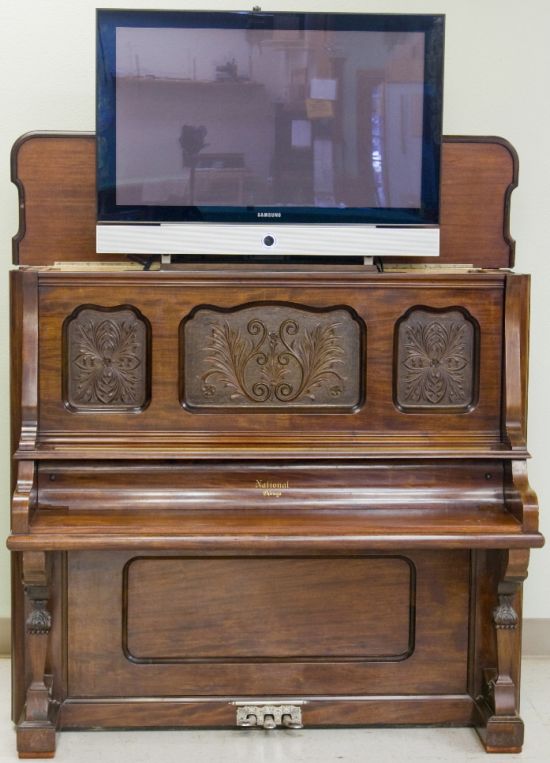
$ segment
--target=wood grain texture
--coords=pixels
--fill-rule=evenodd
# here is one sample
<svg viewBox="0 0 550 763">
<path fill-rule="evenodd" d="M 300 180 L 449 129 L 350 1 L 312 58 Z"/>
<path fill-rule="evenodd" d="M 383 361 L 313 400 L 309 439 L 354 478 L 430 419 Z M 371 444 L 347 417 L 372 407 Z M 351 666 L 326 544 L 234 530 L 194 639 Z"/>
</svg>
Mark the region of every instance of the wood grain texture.
<svg viewBox="0 0 550 763">
<path fill-rule="evenodd" d="M 496 639 L 496 659 L 492 666 L 485 669 L 481 695 L 478 701 L 480 720 L 476 727 L 487 752 L 520 752 L 523 744 L 524 732 L 524 725 L 519 713 L 519 690 L 521 655 L 521 623 L 522 585 L 527 575 L 529 553 L 528 549 L 503 551 L 499 559 L 499 566 L 496 577 L 497 587 L 492 614 L 492 618 Z"/>
<path fill-rule="evenodd" d="M 506 373 L 504 381 L 505 385 L 505 395 L 503 403 L 505 422 L 505 433 L 513 450 L 525 447 L 527 436 L 527 402 L 528 378 L 530 277 L 526 275 L 516 275 L 507 275 L 505 303 L 505 332 L 504 336 Z"/>
<path fill-rule="evenodd" d="M 38 274 L 34 272 L 27 272 L 20 283 L 21 319 L 20 347 L 21 353 L 21 374 L 18 380 L 21 387 L 15 393 L 20 400 L 20 429 L 18 445 L 18 450 L 23 452 L 31 451 L 35 448 L 38 429 L 39 383 L 38 377 L 39 369 L 38 359 L 39 347 L 39 328 L 38 317 L 39 313 L 38 296 Z"/>
<path fill-rule="evenodd" d="M 542 546 L 536 496 L 529 484 L 526 465 L 528 277 L 499 272 L 437 273 L 369 273 L 356 266 L 190 265 L 158 272 L 61 272 L 39 269 L 12 274 L 12 508 L 14 677 L 13 712 L 21 757 L 52 756 L 56 727 L 235 727 L 238 700 L 284 697 L 301 703 L 306 726 L 390 724 L 476 725 L 487 751 L 519 751 L 524 734 L 519 711 L 521 598 L 530 548 Z M 12 152 L 12 171 L 21 199 L 20 230 L 13 243 L 21 264 L 36 266 L 61 261 L 107 259 L 95 255 L 94 135 L 24 135 Z M 514 245 L 508 226 L 510 195 L 517 181 L 517 156 L 502 139 L 447 138 L 443 146 L 442 263 L 469 263 L 491 269 L 511 265 Z M 207 324 L 229 317 L 231 336 L 267 338 L 257 349 L 259 376 L 241 374 L 240 393 L 265 382 L 268 396 L 235 410 L 235 387 L 205 331 L 190 339 L 184 333 L 202 309 Z M 311 384 L 311 409 L 297 395 L 295 408 L 273 405 L 282 382 L 301 392 L 298 367 L 286 377 L 285 341 L 304 369 L 313 357 L 322 372 L 355 378 L 352 395 L 330 409 L 329 386 Z M 113 382 L 115 372 L 127 381 L 139 366 L 139 390 L 129 399 Z M 216 408 L 196 404 L 203 385 L 216 384 Z M 328 331 L 320 354 L 303 352 L 306 330 L 312 347 L 315 332 Z M 70 334 L 83 317 L 91 327 L 92 344 Z M 307 328 L 288 336 L 284 321 L 305 322 Z M 411 395 L 412 371 L 424 380 L 420 395 Z M 134 334 L 122 330 L 128 321 L 142 327 Z M 417 338 L 415 355 L 406 345 Z"/>
<path fill-rule="evenodd" d="M 118 261 L 126 258 L 119 255 L 97 255 L 95 249 L 96 204 L 95 195 L 95 135 L 91 133 L 29 133 L 18 140 L 12 149 L 12 179 L 18 187 L 20 198 L 20 226 L 13 245 L 14 262 L 24 265 L 46 265 L 61 261 Z M 507 141 L 499 137 L 445 137 L 442 147 L 441 186 L 441 253 L 438 262 L 468 264 L 478 267 L 500 268 L 513 266 L 514 243 L 509 234 L 509 212 L 510 194 L 517 184 L 518 163 L 516 153 Z"/>
<path fill-rule="evenodd" d="M 55 717 L 57 713 L 57 705 L 52 702 L 51 684 L 46 673 L 49 648 L 49 640 L 52 624 L 50 598 L 50 558 L 44 551 L 27 551 L 22 556 L 22 579 L 27 607 L 24 638 L 26 663 L 28 675 L 24 707 L 22 715 L 17 724 L 17 749 L 20 757 L 51 756 L 55 751 Z"/>
<path fill-rule="evenodd" d="M 135 700 L 130 703 L 115 699 L 105 700 L 68 700 L 60 707 L 60 728 L 66 729 L 99 728 L 160 728 L 164 727 L 203 728 L 235 728 L 236 705 L 231 698 L 206 698 L 200 699 L 163 697 L 157 699 Z M 373 697 L 310 697 L 303 695 L 302 714 L 307 728 L 393 725 L 396 717 L 400 719 L 400 725 L 422 725 L 428 717 L 431 725 L 473 725 L 476 707 L 469 695 L 436 695 L 411 696 L 393 695 Z"/>
<path fill-rule="evenodd" d="M 216 655 L 202 653 L 200 667 L 191 662 L 176 661 L 136 664 L 125 656 L 121 643 L 124 607 L 123 569 L 136 555 L 129 553 L 74 552 L 69 553 L 68 624 L 69 696 L 102 697 L 115 682 L 124 696 L 156 696 L 171 693 L 177 684 L 179 695 L 287 695 L 314 694 L 463 693 L 466 685 L 467 617 L 469 590 L 469 551 L 444 552 L 416 552 L 402 555 L 411 561 L 395 561 L 395 556 L 351 559 L 329 559 L 319 582 L 341 579 L 343 601 L 336 603 L 334 595 L 325 595 L 326 630 L 314 613 L 319 590 L 308 593 L 313 569 L 321 566 L 322 560 L 288 558 L 288 570 L 301 568 L 307 577 L 295 579 L 296 596 L 304 601 L 318 627 L 314 634 L 312 624 L 282 615 L 293 610 L 293 601 L 275 603 L 272 612 L 266 607 L 261 621 L 247 629 L 238 627 L 239 620 L 255 614 L 246 607 L 246 591 L 233 589 L 230 578 L 220 581 L 216 597 L 229 641 L 213 644 L 214 608 L 196 608 L 188 621 L 175 616 L 180 625 L 177 650 L 196 643 L 195 656 L 200 655 L 200 636 Z M 248 568 L 256 575 L 256 591 L 264 590 L 266 598 L 276 582 L 272 574 L 276 566 L 284 570 L 284 560 L 242 559 L 214 560 L 197 555 L 190 578 L 186 577 L 184 560 L 171 585 L 157 587 L 158 605 L 167 611 L 184 604 L 186 587 L 200 576 L 209 581 L 215 569 L 231 565 L 240 581 Z M 143 602 L 145 622 L 140 624 L 138 609 L 128 620 L 128 642 L 133 643 L 132 622 L 135 627 L 136 647 L 165 649 L 166 628 L 174 627 L 166 617 L 159 624 L 159 634 L 148 633 L 149 604 Z M 359 608 L 361 582 L 368 584 L 375 565 L 383 565 L 385 574 L 365 597 L 366 613 L 349 614 L 351 643 L 346 644 L 344 630 L 337 637 L 337 617 L 352 591 L 356 592 L 347 605 Z M 384 660 L 381 634 L 387 629 L 389 647 L 408 650 L 409 640 L 410 563 L 415 569 L 414 651 L 405 660 Z M 132 586 L 132 607 L 138 607 L 141 597 L 148 596 L 147 563 L 156 577 L 160 563 L 167 565 L 164 574 L 174 571 L 173 562 L 147 561 L 147 556 L 140 553 Z M 379 615 L 379 623 L 367 626 L 362 649 L 375 651 L 368 660 L 349 660 L 351 648 L 360 659 L 360 635 L 353 624 L 368 617 L 368 602 L 372 596 L 372 613 Z M 296 644 L 297 631 L 309 628 L 313 644 Z M 269 659 L 262 654 L 261 633 L 272 651 Z M 387 593 L 397 606 L 384 606 Z M 452 609 L 442 603 L 453 598 Z"/>
<path fill-rule="evenodd" d="M 328 278 L 322 273 L 302 273 L 288 273 L 281 284 L 279 274 L 249 274 L 244 286 L 242 271 L 220 273 L 120 273 L 101 276 L 66 273 L 39 273 L 41 332 L 39 371 L 41 400 L 38 451 L 44 454 L 63 451 L 88 457 L 102 453 L 107 457 L 149 451 L 158 457 L 165 447 L 175 458 L 219 456 L 263 458 L 272 455 L 317 455 L 378 456 L 382 453 L 436 454 L 445 449 L 462 453 L 483 448 L 489 454 L 506 448 L 501 428 L 502 340 L 502 315 L 505 279 L 500 273 L 434 277 L 426 275 L 342 274 Z M 276 304 L 298 304 L 312 311 L 331 311 L 336 304 L 349 311 L 367 328 L 362 359 L 355 360 L 363 375 L 364 401 L 354 409 L 325 409 L 322 416 L 312 416 L 302 407 L 289 411 L 283 406 L 275 410 L 243 407 L 235 417 L 232 400 L 217 406 L 215 415 L 208 415 L 208 409 L 186 409 L 180 404 L 178 338 L 181 323 L 205 302 L 230 311 L 251 303 L 259 305 L 254 314 L 258 320 Z M 77 415 L 68 409 L 60 393 L 60 369 L 64 368 L 61 339 L 65 320 L 84 305 L 108 305 L 116 300 L 146 316 L 151 325 L 153 362 L 150 405 L 137 416 L 102 411 L 101 417 L 80 407 Z M 471 387 L 480 386 L 470 405 L 433 411 L 426 405 L 412 416 L 396 407 L 392 392 L 394 372 L 394 332 L 397 324 L 412 307 L 421 305 L 424 310 L 439 312 L 460 309 L 478 328 L 481 351 Z M 353 364 L 347 363 L 345 372 L 354 375 Z M 202 356 L 202 347 L 197 346 L 195 355 Z M 201 365 L 194 373 L 205 373 Z"/>
<path fill-rule="evenodd" d="M 95 198 L 95 136 L 90 134 L 66 133 L 31 133 L 23 136 L 13 145 L 11 166 L 12 178 L 19 190 L 20 213 L 19 230 L 13 241 L 13 262 L 22 265 L 42 265 L 65 259 L 97 259 L 95 252 L 96 205 Z"/>
<path fill-rule="evenodd" d="M 140 412 L 146 407 L 150 398 L 151 354 L 151 334 L 149 322 L 131 306 L 103 307 L 94 304 L 78 307 L 65 321 L 63 327 L 63 397 L 65 405 L 73 412 L 115 412 L 119 413 Z"/>
<path fill-rule="evenodd" d="M 395 334 L 395 365 L 393 374 L 395 403 L 404 412 L 437 411 L 446 413 L 455 412 L 466 412 L 476 405 L 478 394 L 479 349 L 478 325 L 463 310 L 449 309 L 437 310 L 413 307 L 398 321 Z"/>
<path fill-rule="evenodd" d="M 493 268 L 514 267 L 515 243 L 510 234 L 509 223 L 510 200 L 512 192 L 517 185 L 519 165 L 517 154 L 509 142 L 500 138 L 490 138 L 472 139 L 466 136 L 449 136 L 444 139 L 442 151 L 441 204 L 441 262 L 472 263 L 476 267 Z"/>
<path fill-rule="evenodd" d="M 128 561 L 123 573 L 123 647 L 126 655 L 133 663 L 148 664 L 271 661 L 288 662 L 338 660 L 349 662 L 408 659 L 414 648 L 415 568 L 406 557 L 370 557 L 365 558 L 239 559 L 195 559 L 183 557 L 139 557 Z M 392 612 L 391 628 L 387 622 L 387 610 Z"/>
<path fill-rule="evenodd" d="M 202 306 L 195 308 L 180 326 L 180 354 L 181 402 L 188 409 L 206 412 L 249 409 L 302 410 L 311 413 L 354 411 L 364 401 L 364 362 L 365 324 L 348 308 L 312 309 L 302 305 L 266 302 L 259 302 L 253 305 L 243 305 L 232 309 Z"/>
<path fill-rule="evenodd" d="M 28 532 L 32 510 L 35 508 L 36 494 L 36 461 L 21 461 L 16 464 L 17 481 L 12 495 L 11 514 L 11 528 L 14 533 Z"/>
<path fill-rule="evenodd" d="M 23 277 L 21 272 L 17 270 L 11 270 L 9 274 L 10 316 L 10 453 L 12 457 L 18 448 L 21 431 L 21 416 L 22 372 L 23 360 L 22 345 L 23 305 L 22 295 L 23 287 Z M 12 459 L 11 464 L 10 478 L 11 488 L 10 495 L 14 493 L 17 477 L 16 462 Z"/>
<path fill-rule="evenodd" d="M 12 549 L 43 547 L 54 550 L 85 548 L 167 548 L 206 551 L 273 554 L 284 551 L 347 553 L 383 548 L 432 547 L 446 548 L 513 547 L 539 546 L 544 541 L 531 522 L 535 507 L 527 482 L 522 482 L 500 461 L 429 461 L 332 463 L 331 468 L 307 462 L 167 465 L 158 464 L 54 462 L 40 464 L 38 482 L 40 509 L 34 514 L 30 533 L 19 533 L 8 540 Z"/>
<path fill-rule="evenodd" d="M 521 501 L 506 467 L 501 461 L 447 460 L 409 460 L 397 461 L 333 461 L 328 469 L 326 463 L 292 460 L 272 462 L 192 462 L 160 463 L 125 461 L 48 461 L 37 464 L 41 511 L 63 509 L 67 512 L 130 512 L 138 510 L 163 513 L 194 510 L 223 512 L 230 510 L 266 511 L 283 516 L 288 510 L 309 511 L 318 509 L 337 514 L 341 511 L 383 512 L 389 509 L 460 514 L 481 509 L 487 514 L 502 512 L 502 493 L 507 490 L 509 506 L 514 501 Z M 521 525 L 522 515 L 519 507 L 511 512 Z"/>
<path fill-rule="evenodd" d="M 507 468 L 510 475 L 511 479 L 506 481 L 506 503 L 509 511 L 511 511 L 522 524 L 525 529 L 538 530 L 538 499 L 536 494 L 529 482 L 526 462 L 521 460 L 515 460 L 508 463 Z"/>
</svg>

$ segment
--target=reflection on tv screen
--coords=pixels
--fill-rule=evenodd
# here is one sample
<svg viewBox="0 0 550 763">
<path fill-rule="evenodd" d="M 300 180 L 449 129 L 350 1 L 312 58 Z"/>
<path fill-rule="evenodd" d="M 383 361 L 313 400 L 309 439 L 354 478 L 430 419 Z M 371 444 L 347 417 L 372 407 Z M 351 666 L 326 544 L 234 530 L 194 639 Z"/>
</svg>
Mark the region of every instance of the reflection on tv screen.
<svg viewBox="0 0 550 763">
<path fill-rule="evenodd" d="M 116 36 L 116 203 L 120 205 L 175 206 L 259 206 L 419 208 L 421 201 L 424 76 L 424 35 L 419 32 L 371 32 L 306 30 L 143 28 L 117 27 Z"/>
</svg>

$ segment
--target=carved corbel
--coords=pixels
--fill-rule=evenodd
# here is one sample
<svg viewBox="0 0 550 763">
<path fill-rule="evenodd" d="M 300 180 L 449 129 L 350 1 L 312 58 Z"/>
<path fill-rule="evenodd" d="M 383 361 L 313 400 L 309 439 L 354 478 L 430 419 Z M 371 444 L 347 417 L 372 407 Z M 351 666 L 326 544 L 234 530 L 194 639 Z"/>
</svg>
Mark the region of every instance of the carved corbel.
<svg viewBox="0 0 550 763">
<path fill-rule="evenodd" d="M 529 549 L 518 549 L 506 551 L 503 570 L 497 589 L 497 601 L 492 613 L 492 618 L 496 643 L 496 668 L 485 671 L 486 683 L 484 696 L 479 699 L 483 725 L 478 730 L 488 752 L 520 752 L 523 742 L 524 725 L 519 715 L 519 665 L 521 654 L 521 592 L 522 584 L 528 573 Z"/>
<path fill-rule="evenodd" d="M 31 512 L 34 506 L 36 489 L 36 470 L 34 461 L 20 461 L 17 466 L 17 475 L 15 488 L 12 500 L 12 516 L 11 527 L 14 534 L 28 532 Z"/>
<path fill-rule="evenodd" d="M 536 493 L 534 492 L 529 483 L 527 468 L 527 464 L 525 460 L 515 460 L 506 465 L 509 476 L 507 482 L 509 483 L 506 490 L 506 502 L 507 508 L 516 518 L 522 525 L 524 532 L 534 533 L 538 531 L 538 501 Z"/>
<path fill-rule="evenodd" d="M 25 640 L 29 682 L 27 686 L 23 715 L 17 727 L 17 747 L 20 758 L 53 757 L 55 750 L 55 723 L 53 718 L 55 706 L 51 698 L 51 690 L 46 674 L 46 666 L 51 625 L 48 559 L 46 552 L 24 552 L 22 556 L 22 577 L 26 603 Z"/>
</svg>

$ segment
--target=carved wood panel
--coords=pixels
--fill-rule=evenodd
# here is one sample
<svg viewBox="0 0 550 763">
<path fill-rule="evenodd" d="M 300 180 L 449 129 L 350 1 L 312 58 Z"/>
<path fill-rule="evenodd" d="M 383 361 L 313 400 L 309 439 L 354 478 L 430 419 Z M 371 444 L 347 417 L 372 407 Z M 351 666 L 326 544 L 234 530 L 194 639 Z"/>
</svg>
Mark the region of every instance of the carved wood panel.
<svg viewBox="0 0 550 763">
<path fill-rule="evenodd" d="M 197 308 L 182 322 L 180 340 L 181 403 L 190 409 L 201 410 L 237 408 L 258 409 L 304 409 L 322 411 L 352 410 L 360 405 L 364 396 L 363 349 L 364 325 L 351 309 L 344 308 L 314 309 L 303 306 L 267 302 L 227 309 L 206 306 Z"/>
<path fill-rule="evenodd" d="M 122 306 L 110 308 L 95 306 L 81 306 L 64 323 L 64 397 L 67 407 L 74 411 L 137 412 L 143 410 L 149 401 L 150 359 L 150 328 L 146 319 L 134 307 Z"/>
<path fill-rule="evenodd" d="M 396 329 L 394 381 L 394 396 L 396 405 L 402 410 L 408 412 L 420 411 L 463 412 L 470 410 L 476 404 L 478 367 L 477 356 L 477 324 L 463 309 L 454 308 L 441 310 L 424 307 L 415 307 L 408 311 L 399 321 Z"/>
</svg>

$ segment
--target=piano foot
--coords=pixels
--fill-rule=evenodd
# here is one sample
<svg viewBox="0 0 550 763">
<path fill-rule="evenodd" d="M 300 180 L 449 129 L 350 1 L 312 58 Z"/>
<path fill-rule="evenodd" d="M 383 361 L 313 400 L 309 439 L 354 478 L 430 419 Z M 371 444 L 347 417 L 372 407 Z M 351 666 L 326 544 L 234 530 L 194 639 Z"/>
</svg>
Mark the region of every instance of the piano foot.
<svg viewBox="0 0 550 763">
<path fill-rule="evenodd" d="M 17 745 L 18 757 L 21 759 L 36 759 L 53 758 L 55 754 L 56 736 L 56 729 L 54 723 L 35 723 L 22 720 L 17 727 Z"/>
<path fill-rule="evenodd" d="M 524 723 L 518 715 L 510 716 L 499 716 L 492 713 L 489 706 L 483 703 L 478 705 L 480 716 L 480 725 L 476 726 L 476 730 L 487 753 L 521 753 L 524 735 Z"/>
</svg>

